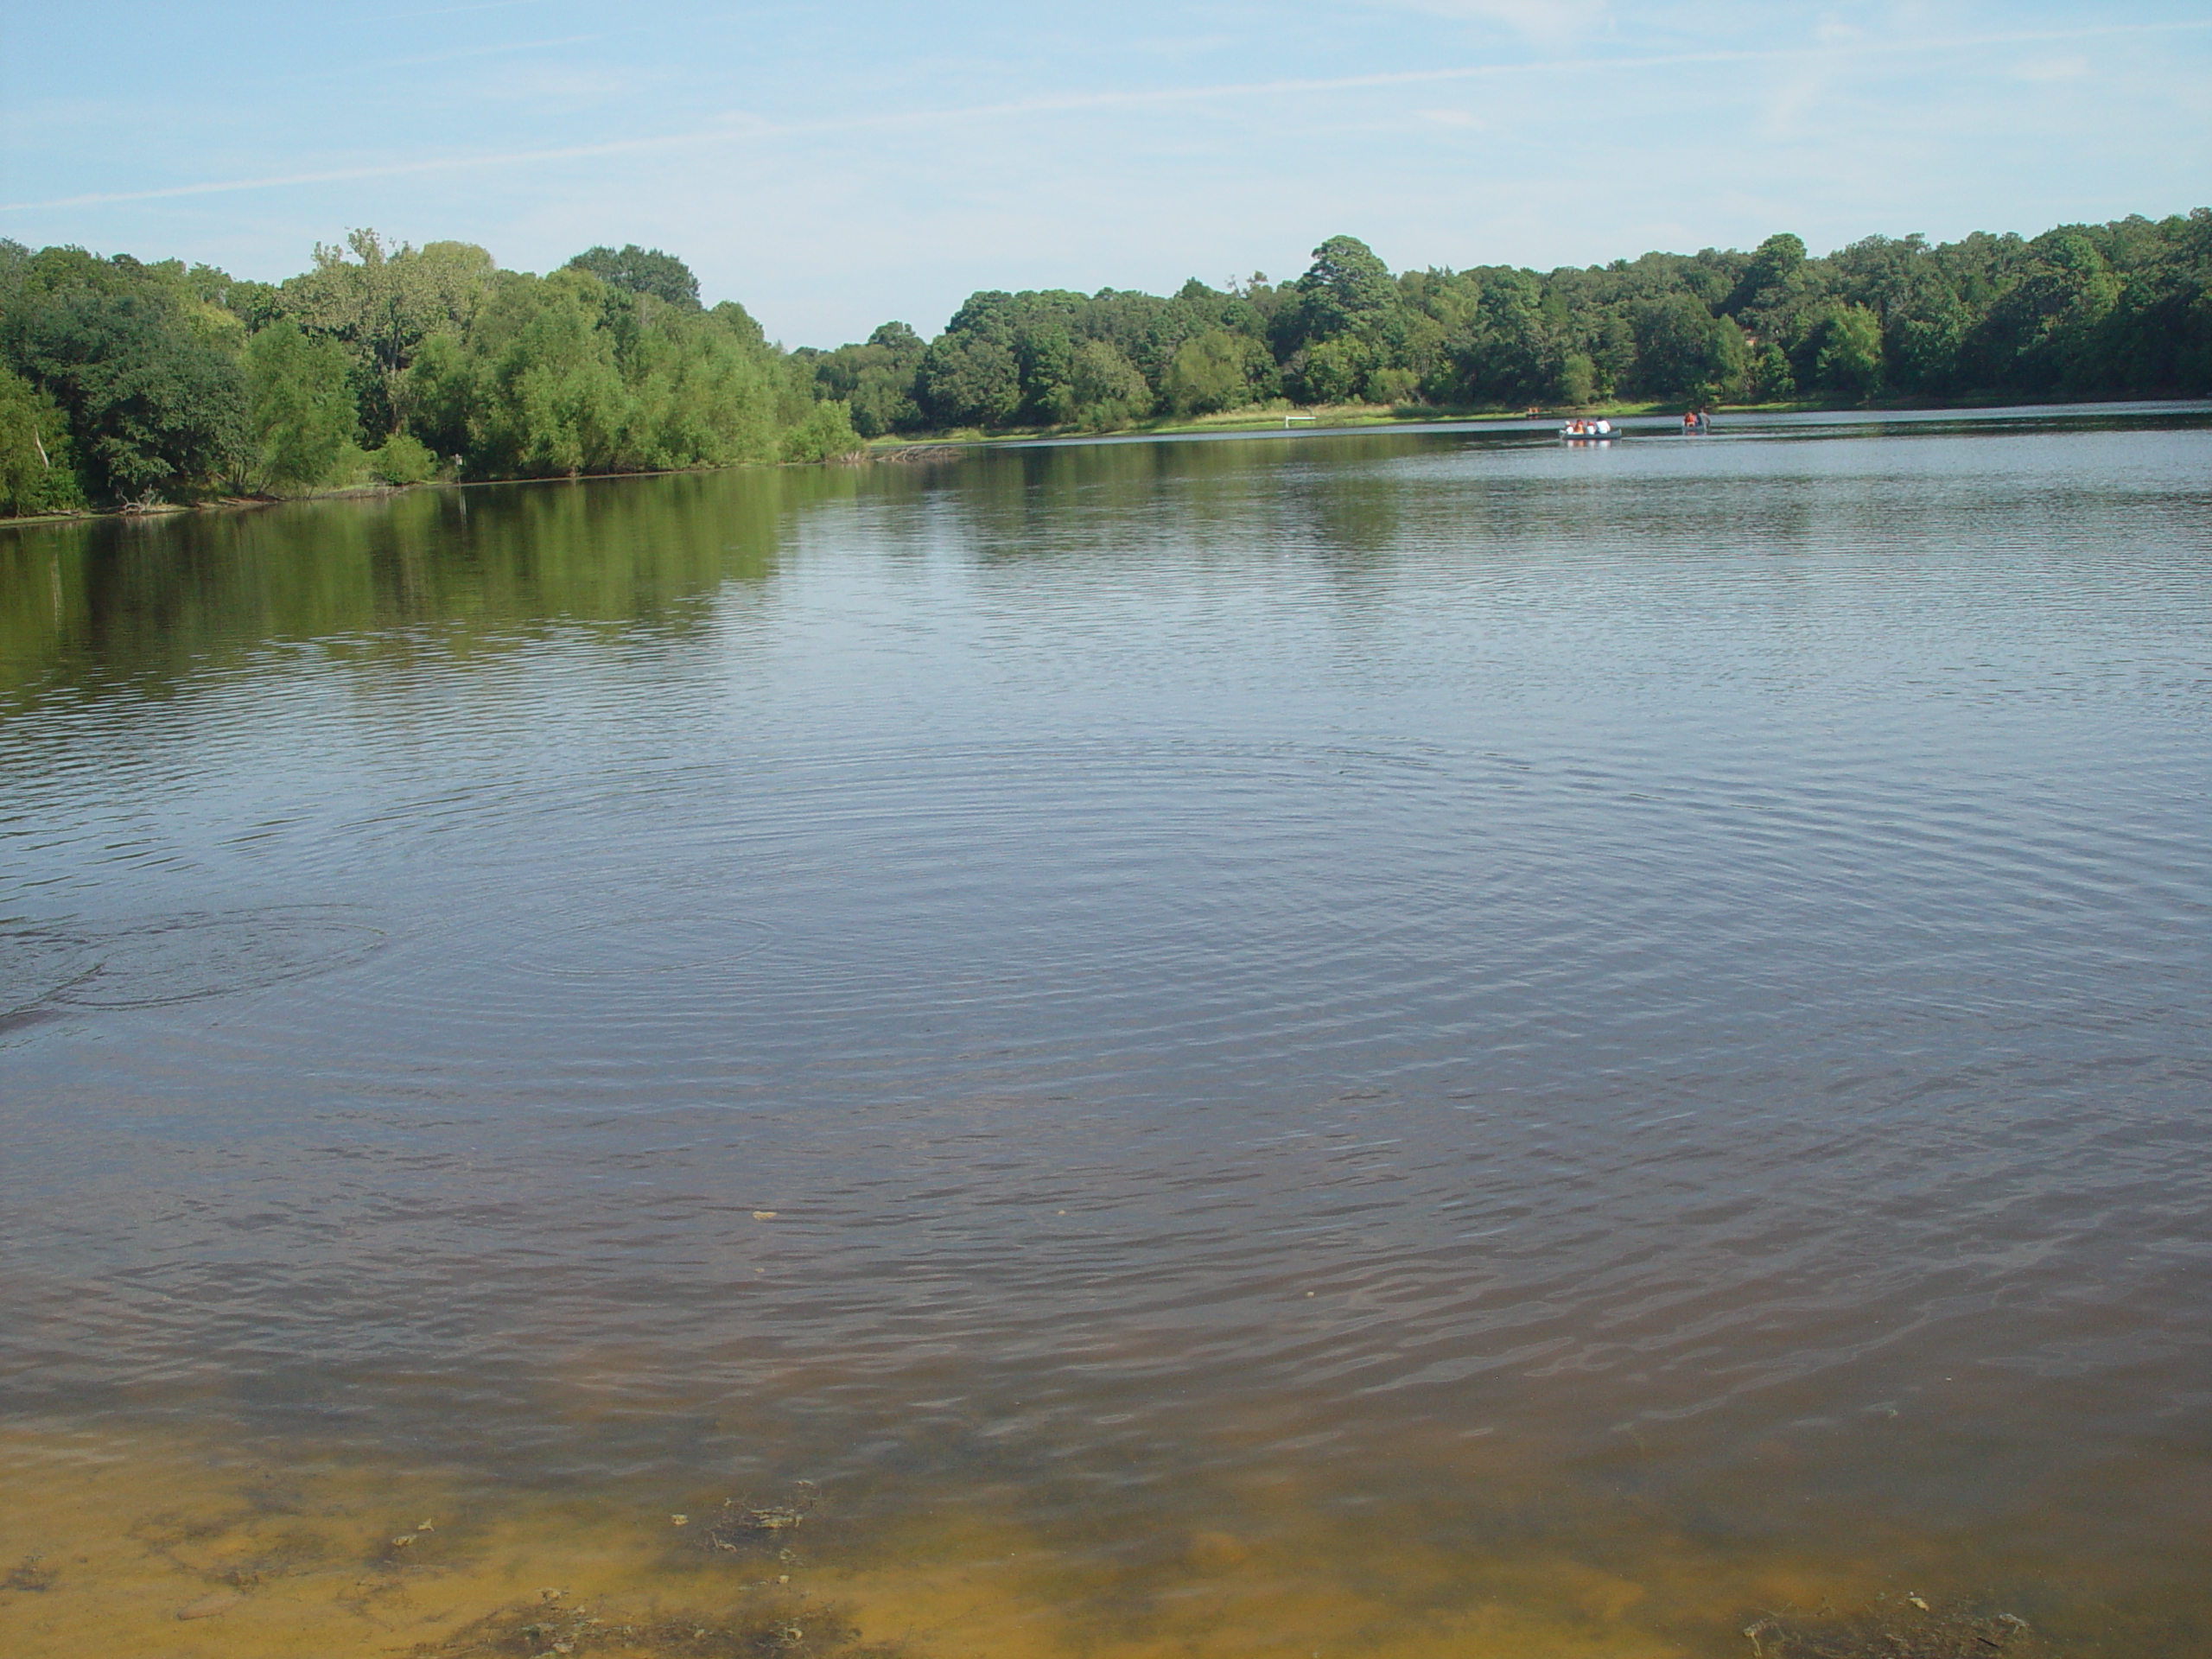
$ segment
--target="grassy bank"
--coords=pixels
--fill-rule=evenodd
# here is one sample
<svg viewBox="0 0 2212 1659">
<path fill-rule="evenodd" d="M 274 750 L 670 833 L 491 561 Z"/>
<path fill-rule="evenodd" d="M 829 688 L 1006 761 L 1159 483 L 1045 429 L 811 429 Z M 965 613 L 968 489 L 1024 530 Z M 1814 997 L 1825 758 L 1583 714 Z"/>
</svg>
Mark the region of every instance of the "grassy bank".
<svg viewBox="0 0 2212 1659">
<path fill-rule="evenodd" d="M 1503 423 L 1530 419 L 1529 409 L 1347 403 L 1302 407 L 1281 400 L 1192 418 L 1166 416 L 1111 426 L 1071 424 L 1008 429 L 955 428 L 886 435 L 827 462 L 784 462 L 785 467 L 914 459 L 919 451 L 945 448 L 968 448 L 1040 442 L 1234 433 L 1340 431 L 1442 424 Z M 521 478 L 461 480 L 449 465 L 431 477 L 404 483 L 381 482 L 365 469 L 328 484 L 257 493 L 216 492 L 181 502 L 0 518 L 0 525 L 32 525 L 115 516 L 141 517 L 204 511 L 264 508 L 291 502 L 390 496 L 416 488 L 498 483 L 578 481 L 594 478 L 664 476 L 671 473 L 727 470 L 709 467 L 578 474 L 564 479 Z M 1818 399 L 1712 404 L 1711 411 L 1720 417 L 1797 414 L 1971 411 L 2018 406 L 2017 398 L 1993 395 L 1943 399 L 1909 396 L 1866 401 Z M 1573 417 L 1623 419 L 1678 416 L 1690 406 L 1681 400 L 1617 400 L 1580 406 L 1537 407 L 1533 417 L 1545 423 Z M 2046 399 L 2091 409 L 2113 399 Z"/>
<path fill-rule="evenodd" d="M 1300 407 L 1281 400 L 1198 417 L 1166 416 L 1114 425 L 1071 424 L 992 429 L 959 427 L 885 436 L 871 441 L 865 454 L 877 455 L 925 445 L 993 445 L 1154 435 L 1165 436 L 1261 430 L 1335 430 L 1443 423 L 1482 424 L 1535 419 L 1678 417 L 1694 405 L 1682 400 L 1625 399 L 1579 405 L 1544 405 L 1509 409 L 1484 406 L 1349 403 Z M 1993 392 L 1986 396 L 1945 398 L 1908 397 L 1860 400 L 1810 398 L 1751 403 L 1718 403 L 1702 405 L 1717 416 L 1825 413 L 1879 413 L 1954 410 L 1965 412 L 2019 405 L 2019 398 Z M 2094 407 L 2113 399 L 2053 398 L 2044 402 Z"/>
</svg>

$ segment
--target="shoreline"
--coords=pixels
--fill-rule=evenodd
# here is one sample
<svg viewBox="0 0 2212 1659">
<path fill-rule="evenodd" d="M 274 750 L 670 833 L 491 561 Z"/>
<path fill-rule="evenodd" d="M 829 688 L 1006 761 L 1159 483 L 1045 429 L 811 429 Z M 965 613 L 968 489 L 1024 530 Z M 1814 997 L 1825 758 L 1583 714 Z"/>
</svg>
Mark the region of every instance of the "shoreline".
<svg viewBox="0 0 2212 1659">
<path fill-rule="evenodd" d="M 1113 427 L 1049 426 L 998 429 L 953 429 L 870 440 L 869 450 L 930 444 L 968 447 L 1126 437 L 1192 435 L 1219 432 L 1284 430 L 1308 432 L 1449 424 L 1478 425 L 1575 418 L 1643 418 L 1680 415 L 1699 405 L 1718 416 L 1840 413 L 1980 412 L 2003 409 L 2111 407 L 2170 402 L 2212 404 L 2212 400 L 2191 397 L 2076 398 L 2056 397 L 2029 403 L 1992 393 L 1985 397 L 1942 399 L 1904 397 L 1853 402 L 1818 399 L 1696 405 L 1681 399 L 1620 400 L 1582 405 L 1540 405 L 1533 416 L 1527 410 L 1460 405 L 1349 404 L 1300 408 L 1283 401 L 1189 420 L 1168 417 Z M 1294 428 L 1283 420 L 1286 414 L 1299 420 Z"/>
<path fill-rule="evenodd" d="M 149 519 L 203 512 L 258 511 L 299 503 L 391 497 L 423 489 L 563 484 L 745 470 L 887 464 L 920 464 L 981 449 L 1030 445 L 1278 432 L 1288 435 L 1541 422 L 1574 418 L 1647 418 L 1680 415 L 1694 405 L 1677 400 L 1619 401 L 1581 406 L 1545 406 L 1536 410 L 1413 404 L 1336 404 L 1302 409 L 1279 399 L 1267 404 L 1187 420 L 1168 417 L 1113 427 L 1050 426 L 999 429 L 950 429 L 880 437 L 848 454 L 816 461 L 741 462 L 731 466 L 480 479 L 438 478 L 408 485 L 359 484 L 284 495 L 223 495 L 194 501 L 0 518 L 0 530 L 56 525 L 111 519 Z M 2029 404 L 1993 396 L 1985 399 L 1897 398 L 1851 403 L 1820 399 L 1709 405 L 1710 413 L 1720 417 L 1833 413 L 1982 413 L 2007 409 L 2101 409 L 2171 403 L 2212 405 L 2212 398 L 2052 398 Z"/>
</svg>

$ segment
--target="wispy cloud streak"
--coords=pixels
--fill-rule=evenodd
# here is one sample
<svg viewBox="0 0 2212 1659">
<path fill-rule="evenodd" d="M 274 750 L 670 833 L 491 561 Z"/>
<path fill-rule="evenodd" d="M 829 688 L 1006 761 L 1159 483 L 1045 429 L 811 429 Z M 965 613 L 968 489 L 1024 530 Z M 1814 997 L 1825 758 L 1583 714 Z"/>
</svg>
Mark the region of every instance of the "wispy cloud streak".
<svg viewBox="0 0 2212 1659">
<path fill-rule="evenodd" d="M 2212 19 L 1997 33 L 1951 38 L 1830 41 L 1802 47 L 1726 49 L 1614 57 L 1576 57 L 1192 86 L 1058 93 L 965 106 L 779 122 L 735 111 L 705 127 L 675 134 L 540 149 L 379 162 L 348 168 L 80 194 L 43 200 L 0 204 L 0 213 L 58 209 L 562 162 L 746 142 L 1109 109 L 1155 107 L 1565 73 L 1586 75 L 1691 67 L 1906 55 L 1924 55 L 2212 29 Z"/>
<path fill-rule="evenodd" d="M 472 3 L 437 7 L 423 10 L 384 14 L 376 21 L 385 22 L 453 15 L 476 11 L 509 9 L 520 6 L 549 3 L 550 0 L 473 0 Z"/>
<path fill-rule="evenodd" d="M 418 67 L 454 60 L 564 47 L 596 41 L 603 37 L 596 34 L 582 34 L 543 40 L 508 42 L 455 48 L 435 53 L 382 60 L 363 67 L 375 69 Z"/>
<path fill-rule="evenodd" d="M 720 135 L 704 131 L 531 150 L 442 157 L 245 179 L 205 181 L 142 190 L 91 194 L 41 202 L 0 204 L 0 213 L 181 198 L 201 195 L 581 159 L 690 146 Z"/>
</svg>

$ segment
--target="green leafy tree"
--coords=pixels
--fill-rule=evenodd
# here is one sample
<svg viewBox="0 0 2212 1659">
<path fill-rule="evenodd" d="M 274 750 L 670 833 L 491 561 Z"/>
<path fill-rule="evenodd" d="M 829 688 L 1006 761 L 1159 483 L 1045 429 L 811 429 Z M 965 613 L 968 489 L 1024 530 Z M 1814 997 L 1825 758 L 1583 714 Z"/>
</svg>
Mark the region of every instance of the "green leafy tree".
<svg viewBox="0 0 2212 1659">
<path fill-rule="evenodd" d="M 1833 303 L 1824 309 L 1815 334 L 1815 370 L 1817 384 L 1828 391 L 1863 399 L 1879 391 L 1883 378 L 1882 334 L 1878 321 L 1870 308 L 1847 303 Z"/>
<path fill-rule="evenodd" d="M 539 476 L 717 466 L 777 459 L 783 429 L 806 423 L 815 408 L 810 378 L 764 342 L 749 316 L 734 305 L 702 313 L 615 290 L 583 270 L 565 267 L 547 278 L 502 276 L 469 332 L 464 352 L 429 345 L 410 372 L 415 394 L 442 428 L 464 426 L 466 468 L 473 476 Z"/>
<path fill-rule="evenodd" d="M 570 258 L 567 268 L 588 271 L 611 287 L 637 295 L 650 296 L 669 304 L 692 310 L 701 309 L 698 280 L 682 259 L 657 249 L 646 250 L 631 243 L 618 251 L 605 246 L 595 246 Z"/>
<path fill-rule="evenodd" d="M 1399 292 L 1386 264 L 1363 242 L 1349 235 L 1331 237 L 1313 251 L 1313 264 L 1294 285 L 1298 297 L 1291 317 L 1299 340 L 1326 340 L 1349 334 L 1370 338 L 1381 333 L 1398 311 Z"/>
<path fill-rule="evenodd" d="M 773 353 L 728 319 L 661 307 L 636 329 L 616 355 L 630 405 L 608 465 L 625 470 L 658 470 L 776 459 L 779 428 L 805 423 L 815 405 L 806 386 L 794 387 Z"/>
<path fill-rule="evenodd" d="M 418 347 L 405 375 L 401 400 L 409 411 L 408 431 L 433 453 L 460 456 L 469 448 L 474 369 L 468 342 L 457 332 L 442 332 L 426 338 Z"/>
<path fill-rule="evenodd" d="M 2109 385 L 2132 392 L 2200 393 L 2212 389 L 2212 210 L 2200 208 L 2186 216 L 2171 216 L 2155 226 L 2156 241 L 2123 276 L 2120 294 L 2103 327 L 2103 355 Z"/>
<path fill-rule="evenodd" d="M 349 360 L 342 346 L 330 338 L 309 336 L 288 317 L 263 328 L 246 344 L 245 366 L 261 480 L 270 486 L 297 487 L 323 481 L 356 434 L 356 410 L 348 381 Z"/>
<path fill-rule="evenodd" d="M 1789 360 L 1779 346 L 1770 343 L 1760 349 L 1751 368 L 1751 386 L 1753 397 L 1759 402 L 1779 402 L 1789 400 L 1796 396 L 1797 388 Z"/>
<path fill-rule="evenodd" d="M 23 515 L 73 511 L 86 505 L 73 469 L 65 418 L 53 400 L 16 375 L 0 369 L 0 513 Z"/>
<path fill-rule="evenodd" d="M 2037 392 L 2101 390 L 2110 385 L 2101 358 L 2103 327 L 2120 301 L 2124 285 L 2089 237 L 2071 228 L 2040 237 L 2019 279 L 1994 303 L 1964 348 L 1984 384 L 2007 384 Z"/>
<path fill-rule="evenodd" d="M 927 348 L 911 327 L 895 321 L 880 326 L 860 349 L 867 356 L 856 365 L 848 400 L 855 429 L 870 438 L 919 426 L 922 418 L 916 397 L 916 375 Z"/>
<path fill-rule="evenodd" d="M 1016 418 L 1031 423 L 1063 423 L 1076 419 L 1077 401 L 1074 383 L 1077 342 L 1064 321 L 1055 317 L 1016 327 L 1014 335 L 1015 360 L 1021 389 L 1021 403 Z"/>
<path fill-rule="evenodd" d="M 10 351 L 17 369 L 53 397 L 67 416 L 73 446 L 93 494 L 124 503 L 143 503 L 216 483 L 232 474 L 250 452 L 245 385 L 236 360 L 196 338 L 181 324 L 174 299 L 151 285 L 126 280 L 119 285 L 63 282 L 9 319 Z"/>
<path fill-rule="evenodd" d="M 1155 394 L 1164 385 L 1174 355 L 1185 341 L 1224 323 L 1235 306 L 1223 304 L 1224 297 L 1187 283 L 1181 296 L 1170 299 L 1123 290 L 1103 289 L 1091 296 L 1050 292 L 1035 296 L 1043 309 L 1064 314 L 1066 324 L 1077 335 L 1109 341 L 1144 378 Z"/>
<path fill-rule="evenodd" d="M 1955 389 L 1961 350 L 1973 320 L 1972 311 L 1939 276 L 1919 286 L 1885 313 L 1883 323 L 1883 356 L 1886 378 L 1894 385 L 1910 392 L 1942 394 Z"/>
<path fill-rule="evenodd" d="M 1143 376 L 1114 345 L 1103 340 L 1084 340 L 1074 353 L 1071 376 L 1073 417 L 1080 423 L 1095 428 L 1109 427 L 1150 415 L 1154 396 Z"/>
<path fill-rule="evenodd" d="M 1257 400 L 1273 365 L 1261 343 L 1248 334 L 1217 327 L 1185 340 L 1178 347 L 1165 376 L 1161 396 L 1168 409 L 1179 416 L 1187 416 L 1237 409 Z"/>
<path fill-rule="evenodd" d="M 1447 395 L 1450 402 L 1513 405 L 1551 395 L 1559 380 L 1564 355 L 1558 335 L 1564 332 L 1548 313 L 1542 285 L 1530 272 L 1495 269 L 1471 274 L 1462 286 L 1467 302 L 1453 308 L 1454 327 L 1450 354 L 1453 371 Z"/>
<path fill-rule="evenodd" d="M 1560 371 L 1554 391 L 1557 400 L 1571 407 L 1579 407 L 1591 403 L 1596 396 L 1597 370 L 1593 359 L 1584 352 L 1569 352 L 1562 358 Z"/>
<path fill-rule="evenodd" d="M 1690 293 L 1680 292 L 1637 304 L 1630 314 L 1637 350 L 1637 378 L 1645 391 L 1662 397 L 1686 397 L 1695 401 L 1717 401 L 1727 396 L 1743 379 L 1745 352 L 1742 334 L 1732 321 L 1711 315 L 1705 304 Z"/>
<path fill-rule="evenodd" d="M 1414 401 L 1419 393 L 1420 377 L 1409 367 L 1395 364 L 1386 364 L 1370 368 L 1362 384 L 1361 395 L 1367 403 L 1377 404 L 1399 404 Z"/>
<path fill-rule="evenodd" d="M 1340 404 L 1353 401 L 1374 362 L 1371 348 L 1358 337 L 1347 335 L 1322 340 L 1293 355 L 1286 377 L 1292 385 L 1294 400 L 1310 405 Z"/>
<path fill-rule="evenodd" d="M 765 332 L 760 324 L 741 304 L 734 301 L 724 301 L 718 303 L 707 314 L 715 323 L 734 337 L 754 346 L 764 346 L 766 342 Z"/>
<path fill-rule="evenodd" d="M 1794 291 L 1802 286 L 1808 251 L 1802 238 L 1793 233 L 1783 232 L 1767 238 L 1753 253 L 1721 308 L 1725 314 L 1734 317 L 1748 312 L 1758 315 L 1770 313 L 1787 304 Z"/>
<path fill-rule="evenodd" d="M 930 421 L 941 427 L 1007 425 L 1012 423 L 1022 403 L 1022 389 L 1012 324 L 1013 296 L 1001 292 L 982 292 L 971 296 L 925 353 L 917 372 L 916 397 Z"/>
<path fill-rule="evenodd" d="M 418 440 L 406 433 L 392 434 L 379 448 L 368 454 L 366 460 L 372 475 L 389 486 L 404 486 L 424 482 L 435 476 L 437 463 L 435 455 Z"/>
<path fill-rule="evenodd" d="M 851 455 L 862 448 L 862 442 L 852 425 L 847 404 L 836 399 L 817 403 L 804 421 L 785 431 L 781 441 L 781 458 L 787 462 L 821 462 Z"/>
<path fill-rule="evenodd" d="M 482 248 L 459 242 L 434 242 L 418 249 L 404 243 L 393 248 L 374 230 L 355 229 L 340 246 L 315 246 L 314 270 L 282 285 L 277 298 L 283 308 L 311 331 L 330 335 L 346 345 L 353 360 L 353 379 L 363 430 L 385 435 L 399 429 L 410 416 L 408 372 L 425 340 L 442 333 L 466 335 L 492 287 L 496 267 Z"/>
<path fill-rule="evenodd" d="M 483 476 L 556 476 L 608 470 L 614 464 L 631 408 L 609 334 L 601 327 L 605 286 L 588 273 L 564 270 L 545 279 L 506 275 L 485 305 L 469 339 L 472 368 L 469 461 L 471 470 Z"/>
<path fill-rule="evenodd" d="M 902 322 L 887 322 L 874 331 L 867 341 L 811 355 L 817 397 L 846 403 L 856 433 L 869 439 L 919 426 L 922 418 L 915 397 L 915 378 L 926 348 L 912 327 Z"/>
</svg>

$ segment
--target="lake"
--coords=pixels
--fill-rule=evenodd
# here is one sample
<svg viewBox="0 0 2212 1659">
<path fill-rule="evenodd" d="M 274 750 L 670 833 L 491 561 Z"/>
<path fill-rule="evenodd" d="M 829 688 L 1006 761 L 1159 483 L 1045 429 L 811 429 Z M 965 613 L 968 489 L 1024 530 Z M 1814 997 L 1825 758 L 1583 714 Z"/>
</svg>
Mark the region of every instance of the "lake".
<svg viewBox="0 0 2212 1659">
<path fill-rule="evenodd" d="M 998 447 L 880 465 L 442 490 L 159 519 L 0 529 L 0 1649 L 58 1659 L 498 1653 L 1317 1656 L 2172 1655 L 2212 1650 L 2212 422 L 2204 405 L 1738 419 L 1573 449 L 1526 425 Z"/>
</svg>

